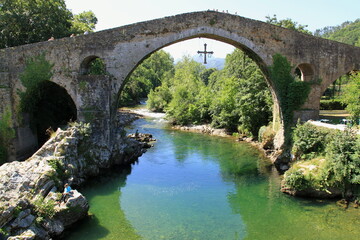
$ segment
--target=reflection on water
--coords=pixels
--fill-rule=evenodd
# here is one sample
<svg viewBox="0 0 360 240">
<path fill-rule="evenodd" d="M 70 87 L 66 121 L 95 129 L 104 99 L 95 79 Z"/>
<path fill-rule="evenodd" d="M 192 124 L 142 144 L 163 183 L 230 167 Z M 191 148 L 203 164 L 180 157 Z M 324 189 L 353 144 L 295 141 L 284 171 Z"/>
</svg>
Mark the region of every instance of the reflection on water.
<svg viewBox="0 0 360 240">
<path fill-rule="evenodd" d="M 66 238 L 71 239 L 177 239 L 181 240 L 190 239 L 357 239 L 360 234 L 359 226 L 360 220 L 359 209 L 340 210 L 333 202 L 317 201 L 295 198 L 282 194 L 279 190 L 280 178 L 275 170 L 270 167 L 267 161 L 260 156 L 258 152 L 249 145 L 235 142 L 230 139 L 176 131 L 164 127 L 163 123 L 139 118 L 128 131 L 133 132 L 137 129 L 141 132 L 152 133 L 157 140 L 154 147 L 148 150 L 131 169 L 109 171 L 107 174 L 90 182 L 82 191 L 89 200 L 93 216 L 79 224 Z"/>
</svg>

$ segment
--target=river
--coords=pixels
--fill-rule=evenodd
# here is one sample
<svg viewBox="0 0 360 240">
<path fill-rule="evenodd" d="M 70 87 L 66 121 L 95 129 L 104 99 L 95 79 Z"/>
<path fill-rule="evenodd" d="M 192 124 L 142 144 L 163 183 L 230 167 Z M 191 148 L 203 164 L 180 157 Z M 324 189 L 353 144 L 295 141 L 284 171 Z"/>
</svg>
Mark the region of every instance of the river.
<svg viewBox="0 0 360 240">
<path fill-rule="evenodd" d="M 91 216 L 69 230 L 64 239 L 88 240 L 97 239 L 131 240 L 135 239 L 154 240 L 162 239 L 171 240 L 208 240 L 267 239 L 302 239 L 358 239 L 360 235 L 360 210 L 352 208 L 345 210 L 340 208 L 332 201 L 303 199 L 291 197 L 280 192 L 280 178 L 277 172 L 261 154 L 249 144 L 236 142 L 232 139 L 179 131 L 168 128 L 165 122 L 155 116 L 151 118 L 137 120 L 129 127 L 128 132 L 132 133 L 136 131 L 153 134 L 157 141 L 135 164 L 126 169 L 114 168 L 101 177 L 90 180 L 84 188 L 80 189 L 89 201 Z"/>
</svg>

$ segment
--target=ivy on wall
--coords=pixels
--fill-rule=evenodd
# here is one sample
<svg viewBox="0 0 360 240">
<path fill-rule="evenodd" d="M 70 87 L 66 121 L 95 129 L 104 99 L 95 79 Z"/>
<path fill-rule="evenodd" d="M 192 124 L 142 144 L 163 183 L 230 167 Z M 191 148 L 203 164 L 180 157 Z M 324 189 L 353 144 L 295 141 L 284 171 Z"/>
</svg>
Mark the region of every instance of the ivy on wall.
<svg viewBox="0 0 360 240">
<path fill-rule="evenodd" d="M 273 65 L 269 67 L 270 77 L 274 84 L 276 93 L 278 97 L 284 124 L 285 133 L 291 133 L 291 128 L 294 124 L 294 111 L 299 109 L 305 102 L 310 92 L 310 83 L 299 80 L 290 73 L 292 68 L 290 62 L 283 56 L 279 54 L 275 54 L 273 57 Z M 286 138 L 286 142 L 290 140 L 289 136 L 285 136 Z"/>
<path fill-rule="evenodd" d="M 8 157 L 8 148 L 11 141 L 15 136 L 15 130 L 11 127 L 12 125 L 12 113 L 9 105 L 5 110 L 0 120 L 0 165 L 6 162 L 6 161 Z"/>
</svg>

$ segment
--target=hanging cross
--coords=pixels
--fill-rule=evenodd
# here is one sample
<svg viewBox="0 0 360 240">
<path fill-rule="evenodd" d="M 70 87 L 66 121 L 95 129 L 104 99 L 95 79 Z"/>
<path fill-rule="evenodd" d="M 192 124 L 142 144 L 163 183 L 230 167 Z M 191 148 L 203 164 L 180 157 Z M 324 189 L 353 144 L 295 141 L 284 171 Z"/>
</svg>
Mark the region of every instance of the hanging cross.
<svg viewBox="0 0 360 240">
<path fill-rule="evenodd" d="M 214 53 L 215 52 L 211 51 L 208 52 L 206 48 L 207 48 L 207 44 L 205 42 L 204 47 L 204 51 L 199 51 L 196 53 L 200 54 L 204 54 L 204 64 L 207 64 L 207 60 L 206 62 L 207 58 L 207 54 L 209 54 L 209 55 Z"/>
</svg>

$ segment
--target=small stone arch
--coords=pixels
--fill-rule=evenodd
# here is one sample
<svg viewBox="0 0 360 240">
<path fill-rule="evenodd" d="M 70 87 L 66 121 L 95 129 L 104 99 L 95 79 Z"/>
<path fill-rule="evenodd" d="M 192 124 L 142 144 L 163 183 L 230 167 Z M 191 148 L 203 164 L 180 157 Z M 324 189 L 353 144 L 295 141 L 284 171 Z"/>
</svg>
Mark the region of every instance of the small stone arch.
<svg viewBox="0 0 360 240">
<path fill-rule="evenodd" d="M 299 76 L 299 78 L 303 81 L 304 81 L 308 82 L 313 80 L 314 76 L 314 70 L 312 65 L 308 63 L 300 63 L 295 69 L 295 75 Z"/>
<path fill-rule="evenodd" d="M 106 71 L 106 68 L 105 63 L 103 59 L 95 55 L 90 55 L 92 56 L 85 57 L 80 66 L 80 75 L 105 75 Z M 99 68 L 94 71 L 98 72 L 95 74 L 93 73 L 94 63 L 98 62 L 96 61 L 100 62 L 94 67 Z"/>
</svg>

